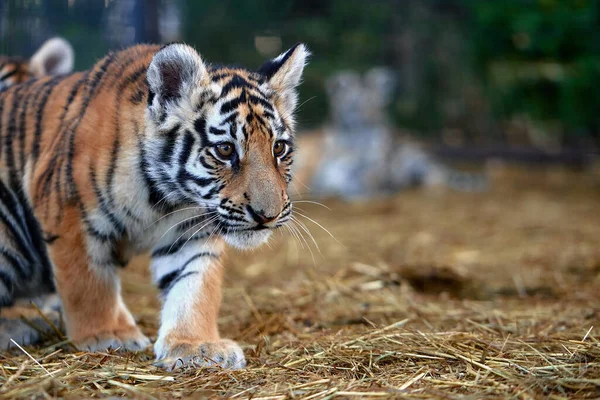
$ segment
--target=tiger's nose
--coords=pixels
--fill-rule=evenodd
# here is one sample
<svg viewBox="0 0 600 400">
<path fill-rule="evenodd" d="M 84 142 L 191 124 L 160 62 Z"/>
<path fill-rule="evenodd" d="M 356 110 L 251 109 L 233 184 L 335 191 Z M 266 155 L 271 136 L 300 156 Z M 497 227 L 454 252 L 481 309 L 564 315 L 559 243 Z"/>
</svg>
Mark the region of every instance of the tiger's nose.
<svg viewBox="0 0 600 400">
<path fill-rule="evenodd" d="M 252 218 L 258 223 L 262 225 L 266 224 L 275 220 L 276 220 L 279 215 L 280 214 L 278 214 L 274 216 L 267 216 L 263 210 L 256 210 L 249 205 L 248 204 L 247 209 Z"/>
</svg>

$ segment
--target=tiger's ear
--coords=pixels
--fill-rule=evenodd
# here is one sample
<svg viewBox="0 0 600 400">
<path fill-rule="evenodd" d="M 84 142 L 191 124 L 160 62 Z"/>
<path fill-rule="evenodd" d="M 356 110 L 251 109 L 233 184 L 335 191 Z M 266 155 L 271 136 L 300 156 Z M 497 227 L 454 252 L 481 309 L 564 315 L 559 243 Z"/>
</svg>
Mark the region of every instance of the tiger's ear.
<svg viewBox="0 0 600 400">
<path fill-rule="evenodd" d="M 147 79 L 150 91 L 149 102 L 149 107 L 154 111 L 158 111 L 165 108 L 167 104 L 177 103 L 182 97 L 190 95 L 193 88 L 197 86 L 202 79 L 206 74 L 206 66 L 198 53 L 191 47 L 187 45 L 178 43 L 174 44 L 166 45 L 155 54 L 149 66 L 147 73 Z"/>
<path fill-rule="evenodd" d="M 280 112 L 287 113 L 291 113 L 297 105 L 297 96 L 296 87 L 300 84 L 304 67 L 310 54 L 305 45 L 300 43 L 291 48 L 277 57 L 267 62 L 257 71 L 264 76 L 269 84 L 275 91 L 278 102 L 282 108 Z"/>
<path fill-rule="evenodd" d="M 349 70 L 345 70 L 334 73 L 326 79 L 325 85 L 328 96 L 332 99 L 336 98 L 338 96 L 342 96 L 346 95 L 349 90 L 355 88 L 359 87 L 361 83 L 361 77 L 357 72 Z"/>
<path fill-rule="evenodd" d="M 64 39 L 57 37 L 46 41 L 40 48 L 31 58 L 29 64 L 29 68 L 32 74 L 37 78 L 50 75 L 63 75 L 68 74 L 73 71 L 74 57 L 74 52 L 72 46 Z"/>
</svg>

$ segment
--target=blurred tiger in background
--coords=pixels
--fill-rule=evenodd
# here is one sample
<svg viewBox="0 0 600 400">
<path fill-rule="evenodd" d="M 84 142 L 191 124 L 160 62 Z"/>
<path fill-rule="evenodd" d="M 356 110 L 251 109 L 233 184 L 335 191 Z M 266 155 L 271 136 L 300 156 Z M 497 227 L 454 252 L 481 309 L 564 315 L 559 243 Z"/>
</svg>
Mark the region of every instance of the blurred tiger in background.
<svg viewBox="0 0 600 400">
<path fill-rule="evenodd" d="M 46 41 L 36 52 L 31 58 L 27 59 L 20 56 L 6 56 L 0 55 L 0 91 L 16 84 L 22 83 L 32 78 L 40 78 L 46 76 L 56 76 L 68 74 L 72 72 L 74 63 L 74 52 L 72 46 L 63 38 L 56 37 Z"/>
<path fill-rule="evenodd" d="M 208 65 L 191 46 L 176 43 L 163 46 L 141 45 L 108 54 L 91 69 L 66 76 L 33 79 L 0 92 L 0 307 L 9 307 L 18 301 L 59 291 L 68 336 L 80 350 L 97 351 L 109 349 L 141 350 L 150 343 L 123 302 L 118 272 L 134 254 L 151 253 L 151 273 L 163 301 L 160 327 L 154 349 L 158 363 L 168 369 L 183 365 L 240 368 L 246 364 L 241 346 L 220 336 L 217 323 L 221 299 L 222 266 L 220 260 L 226 243 L 241 248 L 252 248 L 267 242 L 274 230 L 291 221 L 293 206 L 287 192 L 291 177 L 297 92 L 309 51 L 300 43 L 256 70 Z M 14 322 L 8 314 L 0 323 L 0 337 L 14 339 Z M 23 334 L 21 345 L 32 343 L 37 337 Z"/>
<path fill-rule="evenodd" d="M 400 135 L 389 119 L 387 109 L 393 97 L 395 86 L 395 79 L 392 71 L 382 67 L 369 69 L 364 75 L 351 71 L 342 71 L 328 78 L 326 85 L 330 108 L 329 122 L 321 130 L 299 133 L 297 140 L 297 147 L 294 173 L 295 179 L 308 187 L 311 194 L 318 196 L 338 196 L 345 199 L 364 198 L 393 193 L 411 186 L 447 186 L 458 190 L 475 191 L 486 188 L 486 180 L 484 176 L 454 170 L 438 162 L 407 135 Z"/>
<path fill-rule="evenodd" d="M 0 330 L 0 348 L 13 347 L 12 338 L 20 343 L 30 343 L 40 340 L 45 332 L 49 332 L 53 329 L 45 321 L 51 321 L 55 328 L 61 329 L 60 306 L 60 300 L 56 294 L 39 294 L 35 291 L 26 297 L 16 299 L 10 308 L 0 308 L 0 324 L 5 328 Z M 74 63 L 74 51 L 69 42 L 62 38 L 57 37 L 47 40 L 29 59 L 19 56 L 6 56 L 0 55 L 0 92 L 13 86 L 37 78 L 66 75 L 72 72 Z M 0 228 L 0 232 L 10 244 L 0 242 L 0 264 L 4 263 L 21 264 L 19 257 L 12 253 L 11 248 L 11 234 Z M 24 219 L 18 223 L 25 223 L 24 215 L 20 214 L 6 216 L 4 207 L 0 205 L 0 216 L 3 225 L 8 223 L 6 217 L 16 222 L 15 220 Z M 0 280 L 6 281 L 6 275 L 0 270 Z M 3 106 L 0 110 L 0 116 L 4 111 Z"/>
</svg>

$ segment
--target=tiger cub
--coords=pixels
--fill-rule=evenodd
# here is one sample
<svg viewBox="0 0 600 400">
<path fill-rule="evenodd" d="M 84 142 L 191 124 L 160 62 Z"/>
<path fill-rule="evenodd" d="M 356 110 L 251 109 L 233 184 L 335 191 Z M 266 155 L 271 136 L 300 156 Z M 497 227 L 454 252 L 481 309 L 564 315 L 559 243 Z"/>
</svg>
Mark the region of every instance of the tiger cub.
<svg viewBox="0 0 600 400">
<path fill-rule="evenodd" d="M 454 170 L 438 162 L 413 141 L 399 135 L 387 116 L 387 108 L 391 102 L 395 84 L 393 73 L 389 69 L 377 67 L 369 70 L 363 76 L 353 71 L 338 72 L 327 79 L 326 86 L 330 108 L 329 122 L 323 129 L 298 135 L 296 163 L 294 173 L 296 180 L 308 186 L 312 194 L 318 196 L 338 196 L 346 199 L 367 198 L 389 193 L 393 193 L 411 186 L 448 186 L 458 190 L 482 190 L 486 185 L 484 176 Z"/>
<path fill-rule="evenodd" d="M 5 328 L 0 330 L 0 348 L 14 347 L 12 339 L 22 343 L 27 343 L 39 340 L 45 332 L 51 332 L 53 328 L 46 323 L 48 319 L 56 326 L 60 326 L 60 302 L 56 294 L 52 294 L 18 299 L 12 308 L 4 308 L 0 310 L 0 324 Z M 6 56 L 0 55 L 0 91 L 14 85 L 19 84 L 31 79 L 55 75 L 66 75 L 72 71 L 74 62 L 74 54 L 72 46 L 64 39 L 56 37 L 46 41 L 30 59 L 14 56 Z M 0 251 L 0 263 L 11 262 L 10 255 L 6 255 L 8 250 L 4 245 L 4 249 Z M 30 306 L 32 302 L 44 313 L 44 317 L 40 316 L 38 310 Z M 5 225 L 0 224 L 0 235 L 6 235 Z M 32 329 L 31 324 L 35 325 L 37 329 Z M 27 318 L 27 322 L 23 321 L 23 317 Z"/>
<path fill-rule="evenodd" d="M 223 269 L 220 261 L 225 243 L 242 248 L 252 248 L 266 242 L 273 232 L 292 218 L 292 204 L 286 190 L 291 179 L 296 93 L 309 52 L 301 43 L 263 65 L 257 72 L 207 64 L 193 48 L 182 43 L 163 46 L 141 45 L 107 55 L 90 70 L 65 77 L 49 77 L 20 84 L 0 93 L 0 223 L 4 232 L 0 237 L 0 304 L 8 307 L 15 299 L 59 290 L 68 336 L 79 349 L 97 351 L 109 348 L 140 350 L 150 344 L 121 299 L 118 271 L 133 254 L 151 251 L 151 273 L 163 299 L 160 328 L 154 347 L 157 363 L 169 369 L 183 365 L 240 368 L 246 364 L 243 352 L 235 342 L 220 337 L 217 326 Z"/>
<path fill-rule="evenodd" d="M 46 41 L 30 59 L 28 60 L 18 56 L 0 56 L 0 90 L 2 90 L 16 84 L 24 82 L 32 78 L 38 78 L 51 75 L 65 75 L 72 72 L 74 61 L 74 54 L 72 46 L 64 39 L 56 37 Z"/>
</svg>

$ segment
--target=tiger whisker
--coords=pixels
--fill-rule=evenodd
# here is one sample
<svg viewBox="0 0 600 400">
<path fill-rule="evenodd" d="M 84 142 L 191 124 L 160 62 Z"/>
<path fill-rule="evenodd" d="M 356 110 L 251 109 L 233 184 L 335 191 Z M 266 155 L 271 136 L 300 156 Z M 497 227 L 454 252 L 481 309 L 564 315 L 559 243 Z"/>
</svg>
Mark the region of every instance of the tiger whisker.
<svg viewBox="0 0 600 400">
<path fill-rule="evenodd" d="M 222 225 L 220 220 L 211 231 L 206 241 L 207 243 L 210 242 L 211 239 L 215 233 L 215 232 L 218 228 L 218 231 L 216 235 L 214 237 L 215 239 L 210 249 L 211 254 L 213 250 L 216 245 L 217 241 L 217 237 L 220 233 L 222 229 L 223 225 Z"/>
<path fill-rule="evenodd" d="M 168 229 L 163 234 L 159 239 L 159 241 L 171 230 L 177 226 L 190 220 L 200 217 L 217 213 L 217 211 L 212 212 L 193 216 L 192 216 L 176 223 Z M 192 229 L 188 229 L 188 231 L 184 232 L 175 242 L 181 238 L 186 233 Z M 197 224 L 199 224 L 205 221 L 202 221 Z"/>
<path fill-rule="evenodd" d="M 304 245 L 296 235 L 294 231 L 292 231 L 292 230 L 288 224 L 284 224 L 285 227 L 293 238 L 294 240 L 294 244 L 297 248 L 299 242 L 301 249 L 305 248 L 304 247 Z"/>
<path fill-rule="evenodd" d="M 167 217 L 168 216 L 182 211 L 191 210 L 203 209 L 205 207 L 200 206 L 197 206 L 193 207 L 188 207 L 176 210 L 168 213 L 159 218 L 152 223 L 143 229 L 147 229 L 149 228 L 161 220 Z M 210 214 L 211 213 L 204 213 L 206 214 L 201 214 L 197 215 L 198 217 Z"/>
<path fill-rule="evenodd" d="M 300 200 L 304 195 L 311 195 L 311 189 L 307 187 L 305 188 L 309 190 L 306 192 L 301 193 L 303 192 L 297 194 L 297 197 L 298 195 Z M 299 200 L 295 200 L 295 195 L 289 197 L 293 201 L 297 201 Z"/>
<path fill-rule="evenodd" d="M 296 192 L 297 196 L 302 196 L 296 185 L 296 181 L 306 189 L 310 192 L 312 190 L 298 178 L 294 178 L 294 175 L 292 171 L 292 177 L 291 184 L 293 185 L 294 189 Z"/>
<path fill-rule="evenodd" d="M 302 233 L 298 228 L 297 226 L 297 222 L 293 219 L 291 219 L 292 225 L 291 225 L 296 231 L 299 236 L 304 242 L 311 255 L 311 257 L 313 261 L 313 264 L 316 268 L 316 261 L 314 255 L 314 254 L 308 243 L 308 242 Z"/>
<path fill-rule="evenodd" d="M 332 233 L 322 226 L 322 225 L 311 218 L 305 215 L 298 211 L 296 213 L 297 215 L 302 217 L 305 218 L 319 227 L 323 230 L 332 238 L 339 244 L 345 247 Z"/>
<path fill-rule="evenodd" d="M 294 217 L 292 217 L 292 218 L 300 228 L 306 232 L 309 237 L 313 242 L 316 248 L 319 252 L 321 254 L 322 254 L 318 245 L 314 237 L 305 224 L 301 221 Z"/>
<path fill-rule="evenodd" d="M 288 117 L 294 113 L 298 112 L 301 108 L 304 105 L 310 101 L 315 99 L 318 96 L 312 96 L 303 102 L 299 105 L 293 110 L 292 110 L 285 115 L 280 115 L 280 118 L 284 119 Z"/>
<path fill-rule="evenodd" d="M 210 234 L 205 243 L 209 243 L 214 234 L 214 242 L 213 240 L 211 247 L 210 245 L 209 253 L 213 253 L 213 251 L 217 243 L 218 236 L 219 236 L 224 225 L 221 224 L 221 221 L 218 221 L 214 228 L 212 229 Z"/>
<path fill-rule="evenodd" d="M 272 250 L 273 250 L 273 248 L 271 242 L 273 239 L 273 235 L 269 237 L 265 243 L 268 248 Z"/>
<path fill-rule="evenodd" d="M 202 221 L 206 223 L 193 233 L 186 241 L 181 248 L 182 249 L 184 248 L 191 239 L 192 238 L 205 227 L 207 226 L 216 220 L 218 220 L 219 216 L 217 215 L 212 217 L 207 221 Z M 169 250 L 170 252 L 170 250 L 176 242 L 175 241 Z M 201 223 L 199 223 L 194 226 L 194 227 L 200 224 Z"/>
<path fill-rule="evenodd" d="M 195 224 L 180 235 L 173 243 L 174 244 L 178 242 L 185 234 L 194 229 L 199 225 L 207 221 L 206 220 L 206 219 Z M 212 219 L 215 218 L 214 216 L 210 218 Z M 172 245 L 170 249 L 169 250 L 171 249 L 173 245 Z M 186 221 L 181 221 L 184 222 Z M 186 243 L 187 245 L 187 240 Z"/>
<path fill-rule="evenodd" d="M 297 201 L 293 201 L 293 203 L 305 203 L 314 204 L 325 208 L 330 211 L 331 211 L 331 208 L 322 203 L 314 201 L 304 200 L 295 200 Z"/>
<path fill-rule="evenodd" d="M 172 193 L 167 193 L 165 196 L 150 208 L 153 211 L 164 201 L 170 196 L 175 195 Z"/>
</svg>

